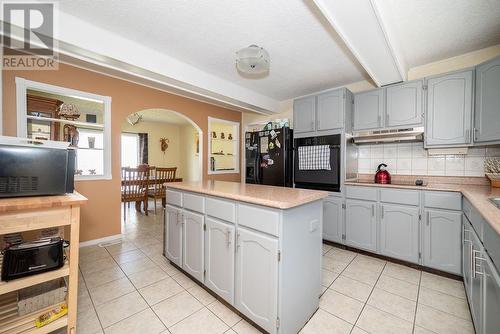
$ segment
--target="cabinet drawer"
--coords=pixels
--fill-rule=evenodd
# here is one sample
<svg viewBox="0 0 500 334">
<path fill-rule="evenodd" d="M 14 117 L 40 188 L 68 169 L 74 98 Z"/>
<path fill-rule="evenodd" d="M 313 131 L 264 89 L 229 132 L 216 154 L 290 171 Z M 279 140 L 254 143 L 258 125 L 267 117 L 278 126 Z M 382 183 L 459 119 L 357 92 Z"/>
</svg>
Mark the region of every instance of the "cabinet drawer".
<svg viewBox="0 0 500 334">
<path fill-rule="evenodd" d="M 424 191 L 424 206 L 429 207 L 442 209 L 457 210 L 461 210 L 462 208 L 461 193 L 455 192 L 436 192 Z"/>
<path fill-rule="evenodd" d="M 184 193 L 183 196 L 183 207 L 187 209 L 203 213 L 205 212 L 205 206 L 204 197 L 202 196 L 189 193 Z"/>
<path fill-rule="evenodd" d="M 359 199 L 376 201 L 377 199 L 377 191 L 378 189 L 374 187 L 368 187 L 348 186 L 350 187 L 346 187 L 346 197 L 348 198 Z"/>
<path fill-rule="evenodd" d="M 239 204 L 238 207 L 238 224 L 244 226 L 266 233 L 276 236 L 278 236 L 279 222 L 279 213 L 275 211 L 259 207 L 247 205 Z"/>
<path fill-rule="evenodd" d="M 19 232 L 29 230 L 41 229 L 46 228 L 59 226 L 70 225 L 72 221 L 71 217 L 72 213 L 71 207 L 63 207 L 59 208 L 52 208 L 40 210 L 35 210 L 23 212 L 11 212 L 0 214 L 0 234 L 6 234 Z"/>
<path fill-rule="evenodd" d="M 415 205 L 415 206 L 419 205 L 419 191 L 414 190 L 396 189 L 380 189 L 380 200 L 381 202 L 401 204 L 411 205 Z"/>
<path fill-rule="evenodd" d="M 235 214 L 235 204 L 226 200 L 222 200 L 214 198 L 208 197 L 205 200 L 205 206 L 206 214 L 213 217 L 217 218 L 234 223 L 236 215 Z"/>
<path fill-rule="evenodd" d="M 182 192 L 167 189 L 166 192 L 166 203 L 181 207 L 182 207 Z"/>
</svg>

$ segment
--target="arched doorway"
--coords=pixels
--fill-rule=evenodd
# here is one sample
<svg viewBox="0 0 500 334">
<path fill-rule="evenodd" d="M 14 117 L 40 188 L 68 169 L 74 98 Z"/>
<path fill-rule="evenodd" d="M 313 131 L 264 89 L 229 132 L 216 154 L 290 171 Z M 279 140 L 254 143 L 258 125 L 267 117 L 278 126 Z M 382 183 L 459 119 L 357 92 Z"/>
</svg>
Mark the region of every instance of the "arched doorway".
<svg viewBox="0 0 500 334">
<path fill-rule="evenodd" d="M 122 198 L 122 221 L 132 220 L 137 221 L 146 218 L 139 218 L 157 212 L 157 207 L 164 203 L 164 183 L 166 179 L 170 182 L 189 181 L 193 182 L 202 180 L 203 163 L 202 148 L 203 132 L 197 124 L 183 114 L 170 110 L 157 108 L 138 111 L 127 116 L 121 124 L 121 136 Z M 130 179 L 145 177 L 140 169 L 148 168 L 147 190 L 141 189 L 135 184 L 140 181 L 130 181 Z M 144 190 L 148 195 L 140 205 L 134 196 L 141 197 Z M 131 202 L 136 204 L 130 205 Z"/>
</svg>

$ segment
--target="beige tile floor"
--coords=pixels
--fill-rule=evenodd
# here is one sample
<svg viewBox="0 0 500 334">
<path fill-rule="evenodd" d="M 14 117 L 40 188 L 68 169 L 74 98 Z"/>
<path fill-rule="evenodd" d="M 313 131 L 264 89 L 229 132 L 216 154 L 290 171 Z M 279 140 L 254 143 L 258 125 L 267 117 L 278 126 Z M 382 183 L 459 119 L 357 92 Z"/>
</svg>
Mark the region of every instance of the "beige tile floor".
<svg viewBox="0 0 500 334">
<path fill-rule="evenodd" d="M 123 243 L 103 248 L 96 246 L 81 248 L 79 291 L 78 334 L 116 333 L 139 334 L 227 333 L 250 334 L 259 331 L 226 307 L 171 265 L 162 257 L 162 214 L 143 216 L 129 209 L 127 222 L 123 226 Z M 462 283 L 346 250 L 323 245 L 323 293 L 320 300 L 320 308 L 302 330 L 303 334 L 342 333 L 360 334 L 365 333 L 474 333 Z"/>
</svg>

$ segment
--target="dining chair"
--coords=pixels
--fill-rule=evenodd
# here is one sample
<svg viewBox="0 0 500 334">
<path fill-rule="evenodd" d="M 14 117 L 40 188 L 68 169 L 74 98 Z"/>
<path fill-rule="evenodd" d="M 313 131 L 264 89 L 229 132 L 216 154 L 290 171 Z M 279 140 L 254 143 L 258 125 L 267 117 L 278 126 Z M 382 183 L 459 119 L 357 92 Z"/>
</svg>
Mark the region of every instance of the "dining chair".
<svg viewBox="0 0 500 334">
<path fill-rule="evenodd" d="M 155 174 L 153 185 L 149 188 L 148 193 L 148 197 L 153 198 L 154 202 L 155 215 L 156 213 L 156 202 L 158 198 L 162 198 L 162 206 L 165 207 L 166 203 L 166 188 L 164 184 L 168 182 L 174 182 L 176 173 L 177 167 L 162 168 L 156 167 L 154 172 L 154 176 Z"/>
<path fill-rule="evenodd" d="M 126 220 L 126 203 L 132 202 L 136 202 L 136 210 L 140 211 L 140 203 L 143 202 L 144 206 L 145 214 L 148 215 L 148 196 L 147 192 L 150 172 L 148 168 L 141 168 L 123 168 L 122 174 L 121 189 L 121 201 L 123 202 L 124 214 L 124 220 Z"/>
</svg>

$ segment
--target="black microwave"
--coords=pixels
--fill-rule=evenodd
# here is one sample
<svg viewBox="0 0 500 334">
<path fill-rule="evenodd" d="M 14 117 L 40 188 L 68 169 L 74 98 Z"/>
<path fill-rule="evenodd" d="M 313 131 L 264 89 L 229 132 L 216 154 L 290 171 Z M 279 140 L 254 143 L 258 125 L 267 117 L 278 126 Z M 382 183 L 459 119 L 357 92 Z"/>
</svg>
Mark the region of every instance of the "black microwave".
<svg viewBox="0 0 500 334">
<path fill-rule="evenodd" d="M 74 192 L 75 150 L 67 147 L 68 143 L 31 140 L 27 139 L 7 137 L 0 137 L 0 198 L 28 196 L 57 195 Z"/>
</svg>

